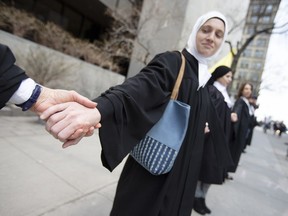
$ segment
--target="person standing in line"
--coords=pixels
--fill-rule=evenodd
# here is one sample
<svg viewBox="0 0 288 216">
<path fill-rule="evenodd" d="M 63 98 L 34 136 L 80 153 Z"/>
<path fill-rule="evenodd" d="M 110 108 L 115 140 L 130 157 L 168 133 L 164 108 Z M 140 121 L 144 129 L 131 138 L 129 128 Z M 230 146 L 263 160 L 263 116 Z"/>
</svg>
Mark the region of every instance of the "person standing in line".
<svg viewBox="0 0 288 216">
<path fill-rule="evenodd" d="M 237 98 L 232 110 L 233 110 L 233 112 L 237 113 L 238 118 L 237 122 L 232 123 L 232 132 L 231 139 L 230 143 L 231 155 L 233 159 L 234 165 L 228 169 L 228 173 L 229 172 L 235 173 L 237 169 L 240 158 L 246 144 L 248 132 L 249 132 L 249 126 L 252 120 L 253 112 L 253 110 L 249 102 L 249 98 L 251 97 L 253 90 L 253 85 L 248 82 L 244 82 L 240 87 L 238 91 Z"/>
<path fill-rule="evenodd" d="M 220 50 L 225 40 L 227 33 L 227 20 L 221 13 L 214 11 L 203 15 L 196 21 L 186 47 L 182 50 L 186 63 L 184 75 L 178 95 L 178 100 L 191 105 L 189 124 L 185 138 L 172 169 L 169 173 L 157 176 L 151 174 L 130 156 L 127 159 L 119 180 L 113 205 L 110 215 L 125 216 L 129 215 L 146 216 L 173 216 L 177 215 L 190 216 L 192 211 L 195 190 L 198 178 L 203 153 L 204 131 L 208 122 L 210 131 L 217 130 L 216 122 L 210 121 L 215 114 L 206 84 L 211 76 L 208 70 L 208 63 Z M 171 92 L 181 64 L 181 54 L 177 52 L 165 52 L 155 56 L 153 60 L 135 76 L 128 79 L 122 84 L 111 88 L 95 99 L 98 108 L 89 109 L 75 103 L 70 103 L 52 106 L 40 117 L 47 120 L 46 129 L 64 142 L 63 147 L 67 147 L 77 142 L 67 141 L 68 137 L 72 140 L 74 131 L 78 129 L 81 122 L 88 121 L 93 125 L 101 121 L 102 126 L 99 131 L 100 140 L 102 149 L 101 159 L 104 166 L 111 171 L 120 163 L 140 140 L 144 137 L 146 133 L 160 118 L 170 99 Z M 169 130 L 169 124 L 166 129 Z"/>
<path fill-rule="evenodd" d="M 193 209 L 198 213 L 202 215 L 209 214 L 211 213 L 211 210 L 207 207 L 206 202 L 206 198 L 209 187 L 213 184 L 221 184 L 225 181 L 225 177 L 227 174 L 226 169 L 233 164 L 229 147 L 230 131 L 231 125 L 231 121 L 236 123 L 237 119 L 237 113 L 231 113 L 232 103 L 228 94 L 227 88 L 232 81 L 232 72 L 230 68 L 225 66 L 218 66 L 212 73 L 212 75 L 208 82 L 208 86 L 212 101 L 215 106 L 218 115 L 219 127 L 221 127 L 221 131 L 217 133 L 225 133 L 225 138 L 217 142 L 214 137 L 212 132 L 207 134 L 205 139 L 204 150 L 200 174 L 195 193 L 195 197 Z M 215 152 L 219 152 L 220 157 L 227 157 L 230 161 L 224 165 L 219 165 L 219 159 L 215 153 Z"/>
</svg>

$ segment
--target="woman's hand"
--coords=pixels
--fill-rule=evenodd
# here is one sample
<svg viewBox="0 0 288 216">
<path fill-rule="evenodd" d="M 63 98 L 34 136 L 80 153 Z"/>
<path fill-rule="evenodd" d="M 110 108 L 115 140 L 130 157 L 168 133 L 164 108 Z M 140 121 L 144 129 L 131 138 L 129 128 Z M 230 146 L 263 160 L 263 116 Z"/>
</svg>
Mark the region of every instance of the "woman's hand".
<svg viewBox="0 0 288 216">
<path fill-rule="evenodd" d="M 50 133 L 56 138 L 65 143 L 63 145 L 64 148 L 73 145 L 77 144 L 84 136 L 91 136 L 93 133 L 95 128 L 100 128 L 101 126 L 100 122 L 101 116 L 97 108 L 88 108 L 82 105 L 75 102 L 69 102 L 60 104 L 51 107 L 44 111 L 40 117 L 42 119 L 46 120 L 46 130 Z"/>
<path fill-rule="evenodd" d="M 231 113 L 231 121 L 233 122 L 237 122 L 238 121 L 238 117 L 237 113 L 233 113 L 235 112 Z"/>
</svg>

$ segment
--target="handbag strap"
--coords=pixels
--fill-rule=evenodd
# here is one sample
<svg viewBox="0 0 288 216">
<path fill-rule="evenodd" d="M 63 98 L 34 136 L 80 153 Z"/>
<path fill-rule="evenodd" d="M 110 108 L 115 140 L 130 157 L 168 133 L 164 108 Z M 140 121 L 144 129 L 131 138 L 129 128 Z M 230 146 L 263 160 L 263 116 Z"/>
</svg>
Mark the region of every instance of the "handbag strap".
<svg viewBox="0 0 288 216">
<path fill-rule="evenodd" d="M 171 96 L 171 100 L 172 99 L 176 100 L 178 96 L 179 89 L 181 84 L 184 73 L 185 67 L 185 58 L 183 54 L 181 52 L 182 62 L 181 67 L 180 67 L 177 79 L 174 86 Z"/>
</svg>

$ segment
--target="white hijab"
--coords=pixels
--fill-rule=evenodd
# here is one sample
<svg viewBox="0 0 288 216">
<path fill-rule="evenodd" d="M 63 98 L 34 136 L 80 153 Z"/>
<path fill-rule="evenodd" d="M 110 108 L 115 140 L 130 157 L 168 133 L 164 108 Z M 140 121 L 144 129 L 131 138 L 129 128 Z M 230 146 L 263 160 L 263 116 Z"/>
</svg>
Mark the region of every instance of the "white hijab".
<svg viewBox="0 0 288 216">
<path fill-rule="evenodd" d="M 198 61 L 198 78 L 199 82 L 198 91 L 200 87 L 204 87 L 207 82 L 211 76 L 211 74 L 208 70 L 208 61 L 209 61 L 214 57 L 218 55 L 226 39 L 228 26 L 227 25 L 227 21 L 224 15 L 221 13 L 217 11 L 212 11 L 205 14 L 198 18 L 194 26 L 193 25 L 192 33 L 190 34 L 186 48 L 188 52 L 194 56 Z M 205 57 L 200 54 L 197 49 L 196 44 L 196 35 L 199 30 L 203 24 L 212 18 L 218 18 L 222 20 L 224 22 L 225 26 L 224 34 L 222 43 L 215 54 L 209 57 Z"/>
</svg>

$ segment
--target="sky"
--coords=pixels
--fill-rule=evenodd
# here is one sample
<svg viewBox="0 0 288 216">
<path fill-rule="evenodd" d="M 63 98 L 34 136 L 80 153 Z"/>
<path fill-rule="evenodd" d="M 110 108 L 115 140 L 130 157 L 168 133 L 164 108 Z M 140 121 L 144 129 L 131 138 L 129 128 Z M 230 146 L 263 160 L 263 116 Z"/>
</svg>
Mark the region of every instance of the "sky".
<svg viewBox="0 0 288 216">
<path fill-rule="evenodd" d="M 262 82 L 258 99 L 259 108 L 256 112 L 257 120 L 262 120 L 266 117 L 271 116 L 272 120 L 283 121 L 288 127 L 288 25 L 286 25 L 285 28 L 287 32 L 280 34 L 272 34 L 270 40 L 269 46 L 268 48 L 264 70 L 262 77 Z M 280 26 L 288 22 L 288 0 L 282 0 L 277 14 L 275 18 L 275 26 Z"/>
</svg>

